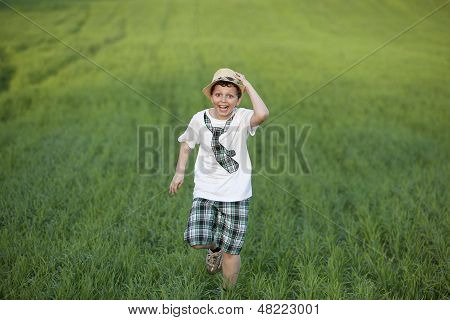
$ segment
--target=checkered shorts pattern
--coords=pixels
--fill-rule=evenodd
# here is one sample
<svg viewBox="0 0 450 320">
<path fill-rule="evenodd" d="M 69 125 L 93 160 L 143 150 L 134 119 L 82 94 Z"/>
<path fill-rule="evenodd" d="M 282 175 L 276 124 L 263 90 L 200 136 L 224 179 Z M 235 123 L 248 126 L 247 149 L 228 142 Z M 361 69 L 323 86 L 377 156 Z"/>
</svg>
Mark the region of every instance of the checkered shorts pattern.
<svg viewBox="0 0 450 320">
<path fill-rule="evenodd" d="M 212 150 L 217 161 L 227 172 L 232 173 L 237 171 L 239 167 L 239 163 L 230 157 L 234 157 L 236 154 L 235 150 L 227 150 L 223 145 L 219 143 L 219 138 L 221 134 L 225 133 L 228 129 L 234 117 L 234 115 L 227 120 L 225 124 L 224 128 L 217 127 L 213 127 L 209 118 L 205 111 L 204 116 L 204 121 L 207 128 L 211 131 L 213 136 L 211 142 Z"/>
<path fill-rule="evenodd" d="M 248 215 L 250 198 L 241 201 L 233 202 L 226 202 L 214 201 L 201 198 L 194 198 L 189 218 L 187 227 L 184 233 L 184 239 L 190 246 L 199 245 L 206 245 L 214 242 L 227 253 L 236 255 L 240 253 L 243 245 L 248 223 Z"/>
</svg>

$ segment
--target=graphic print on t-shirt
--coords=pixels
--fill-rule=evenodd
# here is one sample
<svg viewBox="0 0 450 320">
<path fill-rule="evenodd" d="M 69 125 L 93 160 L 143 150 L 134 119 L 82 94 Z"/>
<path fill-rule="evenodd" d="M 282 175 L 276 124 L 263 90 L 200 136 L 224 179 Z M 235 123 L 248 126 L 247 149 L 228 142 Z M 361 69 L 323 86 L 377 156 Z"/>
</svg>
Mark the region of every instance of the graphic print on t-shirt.
<svg viewBox="0 0 450 320">
<path fill-rule="evenodd" d="M 239 167 L 239 163 L 230 157 L 236 156 L 235 150 L 227 150 L 223 145 L 219 143 L 219 136 L 227 131 L 230 124 L 234 117 L 234 115 L 228 119 L 224 127 L 225 128 L 213 127 L 209 118 L 205 111 L 204 116 L 204 122 L 208 129 L 212 132 L 212 136 L 211 145 L 215 158 L 220 165 L 230 174 L 237 171 Z"/>
</svg>

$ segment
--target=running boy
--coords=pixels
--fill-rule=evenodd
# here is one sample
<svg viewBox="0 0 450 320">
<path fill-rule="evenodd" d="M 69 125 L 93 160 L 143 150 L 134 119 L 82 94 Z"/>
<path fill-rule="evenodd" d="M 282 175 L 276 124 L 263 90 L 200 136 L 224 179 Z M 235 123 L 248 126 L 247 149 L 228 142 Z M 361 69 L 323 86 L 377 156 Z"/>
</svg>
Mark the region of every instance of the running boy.
<svg viewBox="0 0 450 320">
<path fill-rule="evenodd" d="M 193 202 L 183 239 L 192 247 L 198 249 L 208 249 L 206 260 L 207 271 L 212 274 L 222 269 L 224 281 L 223 288 L 229 288 L 236 283 L 240 267 L 240 252 L 242 248 L 247 228 L 249 202 L 252 195 L 251 180 L 251 164 L 247 148 L 248 133 L 253 136 L 258 126 L 268 118 L 269 110 L 245 76 L 230 69 L 219 69 L 214 75 L 212 82 L 202 90 L 212 103 L 212 107 L 196 113 L 192 118 L 186 130 L 178 139 L 181 144 L 176 172 L 169 187 L 169 193 L 175 194 L 183 183 L 185 170 L 189 154 L 196 144 L 200 145 L 195 165 Z M 237 107 L 247 90 L 253 106 L 253 110 Z"/>
</svg>

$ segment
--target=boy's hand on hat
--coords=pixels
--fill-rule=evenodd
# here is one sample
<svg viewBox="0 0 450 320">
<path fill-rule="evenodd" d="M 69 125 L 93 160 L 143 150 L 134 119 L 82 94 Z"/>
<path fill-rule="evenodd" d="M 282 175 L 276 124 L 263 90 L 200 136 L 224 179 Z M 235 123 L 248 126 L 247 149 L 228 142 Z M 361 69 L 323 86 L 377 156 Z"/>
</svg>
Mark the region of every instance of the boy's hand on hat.
<svg viewBox="0 0 450 320">
<path fill-rule="evenodd" d="M 241 81 L 244 85 L 245 86 L 247 87 L 249 84 L 248 80 L 247 80 L 243 74 L 236 72 L 235 72 L 237 79 Z"/>
<path fill-rule="evenodd" d="M 171 183 L 169 187 L 169 193 L 171 194 L 175 194 L 181 187 L 184 181 L 184 174 L 182 174 L 176 173 L 173 178 Z"/>
</svg>

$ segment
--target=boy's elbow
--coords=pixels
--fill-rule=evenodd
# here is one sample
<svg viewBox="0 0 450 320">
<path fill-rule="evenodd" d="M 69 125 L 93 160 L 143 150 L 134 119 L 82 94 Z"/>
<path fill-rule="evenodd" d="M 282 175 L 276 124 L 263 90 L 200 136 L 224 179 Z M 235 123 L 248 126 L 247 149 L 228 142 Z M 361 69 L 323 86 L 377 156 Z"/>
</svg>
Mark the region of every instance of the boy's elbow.
<svg viewBox="0 0 450 320">
<path fill-rule="evenodd" d="M 266 121 L 269 116 L 269 111 L 267 111 L 265 112 L 258 116 L 258 117 L 260 121 L 261 122 L 262 122 Z"/>
<path fill-rule="evenodd" d="M 251 121 L 251 125 L 253 126 L 257 126 L 261 124 L 267 119 L 269 114 L 267 113 L 262 113 L 260 114 L 256 114 L 252 117 Z"/>
</svg>

